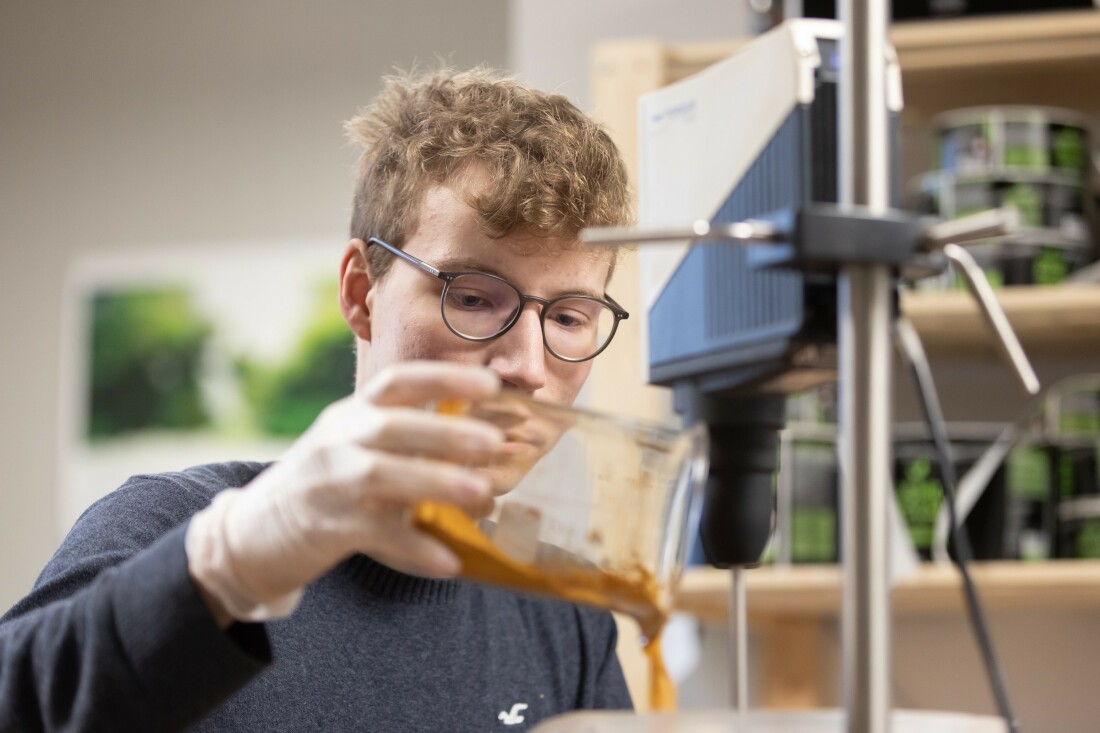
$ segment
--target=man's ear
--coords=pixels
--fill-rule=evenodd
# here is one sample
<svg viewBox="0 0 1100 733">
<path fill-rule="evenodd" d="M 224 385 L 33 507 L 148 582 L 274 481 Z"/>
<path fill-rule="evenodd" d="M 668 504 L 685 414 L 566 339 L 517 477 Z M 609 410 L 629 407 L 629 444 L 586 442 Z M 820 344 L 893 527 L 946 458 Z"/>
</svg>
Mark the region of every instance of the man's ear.
<svg viewBox="0 0 1100 733">
<path fill-rule="evenodd" d="M 356 336 L 363 341 L 371 341 L 371 315 L 368 303 L 368 295 L 374 283 L 366 252 L 367 246 L 363 240 L 355 238 L 349 241 L 340 268 L 339 291 L 339 306 L 344 319 Z"/>
</svg>

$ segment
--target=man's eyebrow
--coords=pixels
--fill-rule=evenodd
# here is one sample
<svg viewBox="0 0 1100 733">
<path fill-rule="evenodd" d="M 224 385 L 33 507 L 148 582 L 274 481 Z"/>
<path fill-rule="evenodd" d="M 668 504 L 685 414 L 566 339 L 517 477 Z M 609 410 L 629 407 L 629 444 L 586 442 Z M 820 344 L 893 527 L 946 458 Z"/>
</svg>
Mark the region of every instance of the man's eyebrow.
<svg viewBox="0 0 1100 733">
<path fill-rule="evenodd" d="M 499 277 L 505 277 L 490 266 L 485 266 L 471 260 L 467 260 L 456 258 L 445 258 L 434 262 L 433 266 L 442 272 L 444 271 L 457 272 L 478 272 L 496 275 Z"/>
<path fill-rule="evenodd" d="M 486 265 L 470 260 L 455 258 L 443 258 L 432 265 L 441 272 L 475 272 L 494 275 L 512 284 L 511 278 L 490 265 Z M 602 300 L 605 296 L 605 292 L 598 292 L 577 289 L 557 293 L 548 297 L 552 298 L 566 296 L 586 296 Z"/>
</svg>

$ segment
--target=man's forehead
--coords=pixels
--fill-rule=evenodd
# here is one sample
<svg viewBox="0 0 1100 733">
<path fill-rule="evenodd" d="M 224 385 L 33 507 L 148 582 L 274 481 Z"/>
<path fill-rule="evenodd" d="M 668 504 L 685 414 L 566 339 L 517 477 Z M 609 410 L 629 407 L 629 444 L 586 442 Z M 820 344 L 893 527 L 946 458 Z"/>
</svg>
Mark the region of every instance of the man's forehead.
<svg viewBox="0 0 1100 733">
<path fill-rule="evenodd" d="M 578 232 L 570 236 L 541 236 L 522 230 L 501 235 L 490 231 L 469 201 L 468 194 L 477 193 L 487 182 L 475 166 L 448 181 L 433 183 L 423 193 L 403 248 L 442 270 L 478 270 L 513 279 L 519 275 L 511 275 L 518 267 L 528 276 L 538 273 L 574 278 L 573 289 L 586 292 L 604 292 L 614 267 L 617 252 L 609 249 L 589 247 L 582 243 Z"/>
<path fill-rule="evenodd" d="M 472 181 L 478 187 L 477 178 L 460 177 L 456 182 L 432 185 L 423 193 L 413 228 L 409 233 L 410 239 L 431 241 L 429 247 L 439 257 L 480 259 L 514 255 L 544 259 L 552 269 L 556 260 L 583 262 L 589 267 L 609 267 L 614 260 L 614 251 L 601 248 L 591 248 L 581 242 L 579 232 L 569 236 L 540 236 L 521 229 L 502 235 L 488 231 L 477 212 L 464 198 L 463 184 Z"/>
<path fill-rule="evenodd" d="M 438 249 L 433 262 L 440 269 L 454 269 L 461 266 L 490 271 L 496 268 L 506 268 L 510 265 L 522 264 L 533 272 L 568 272 L 606 274 L 610 264 L 608 257 L 600 253 L 582 250 L 545 248 L 536 250 L 520 249 L 502 241 L 488 245 L 469 243 L 458 243 L 454 246 Z"/>
<path fill-rule="evenodd" d="M 610 261 L 606 253 L 579 247 L 564 246 L 557 242 L 546 241 L 533 245 L 529 243 L 516 243 L 507 238 L 487 242 L 470 240 L 453 242 L 435 249 L 433 265 L 439 269 L 456 271 L 471 270 L 486 272 L 508 278 L 526 275 L 535 276 L 554 275 L 603 284 L 610 270 Z"/>
</svg>

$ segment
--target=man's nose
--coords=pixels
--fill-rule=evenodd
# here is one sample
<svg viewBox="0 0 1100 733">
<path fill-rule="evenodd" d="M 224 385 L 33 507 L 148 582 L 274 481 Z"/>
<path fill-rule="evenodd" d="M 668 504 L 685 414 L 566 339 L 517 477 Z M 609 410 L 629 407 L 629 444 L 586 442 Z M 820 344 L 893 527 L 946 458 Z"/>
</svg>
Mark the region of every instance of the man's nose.
<svg viewBox="0 0 1100 733">
<path fill-rule="evenodd" d="M 552 358 L 545 349 L 538 304 L 528 303 L 523 309 L 517 322 L 503 335 L 492 342 L 488 367 L 497 373 L 505 384 L 529 395 L 546 384 L 546 358 Z"/>
</svg>

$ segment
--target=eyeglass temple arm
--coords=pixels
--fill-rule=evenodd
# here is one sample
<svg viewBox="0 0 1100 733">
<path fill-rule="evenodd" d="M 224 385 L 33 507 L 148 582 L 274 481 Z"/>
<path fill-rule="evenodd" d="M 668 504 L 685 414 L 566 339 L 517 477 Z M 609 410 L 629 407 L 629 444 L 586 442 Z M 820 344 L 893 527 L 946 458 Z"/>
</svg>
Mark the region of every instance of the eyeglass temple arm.
<svg viewBox="0 0 1100 733">
<path fill-rule="evenodd" d="M 621 319 L 625 319 L 629 318 L 629 313 L 616 301 L 609 295 L 605 293 L 603 298 L 617 310 L 616 315 Z"/>
<path fill-rule="evenodd" d="M 373 244 L 377 244 L 393 254 L 420 268 L 436 277 L 440 277 L 441 271 L 417 258 L 395 247 L 376 237 L 370 237 L 367 241 L 368 245 Z"/>
</svg>

